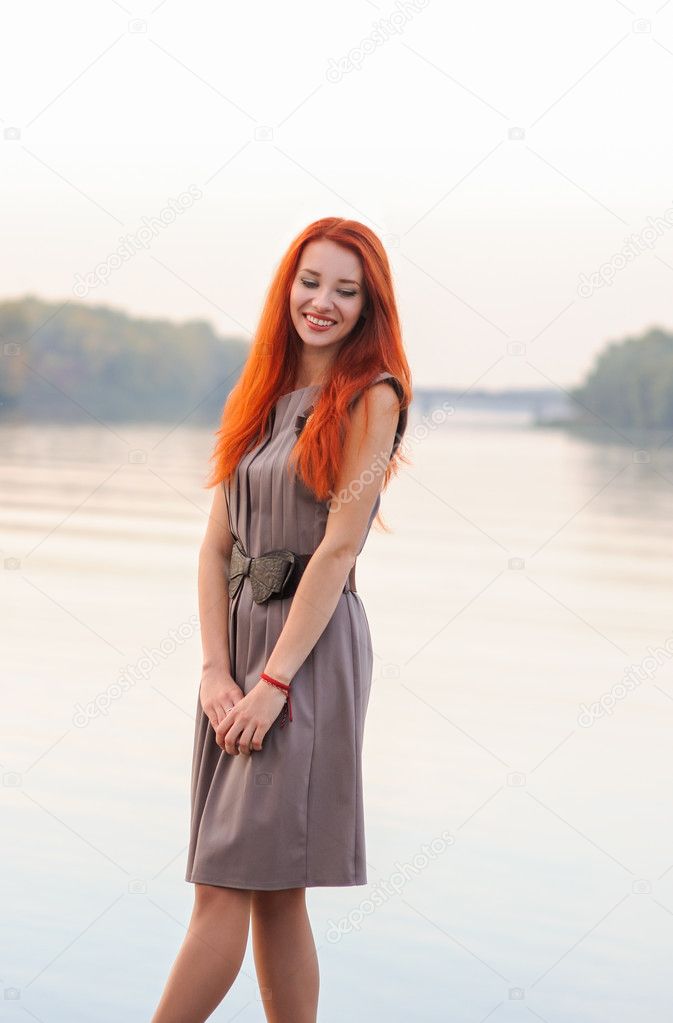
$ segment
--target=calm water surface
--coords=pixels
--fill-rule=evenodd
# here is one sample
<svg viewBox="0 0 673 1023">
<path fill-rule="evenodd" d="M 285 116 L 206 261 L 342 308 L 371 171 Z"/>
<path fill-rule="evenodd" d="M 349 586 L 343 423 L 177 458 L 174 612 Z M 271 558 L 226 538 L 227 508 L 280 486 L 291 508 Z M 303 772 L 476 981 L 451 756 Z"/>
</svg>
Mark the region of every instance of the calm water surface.
<svg viewBox="0 0 673 1023">
<path fill-rule="evenodd" d="M 411 422 L 407 451 L 413 463 L 392 481 L 381 506 L 393 534 L 371 531 L 356 575 L 374 639 L 375 665 L 364 750 L 368 886 L 309 890 L 308 899 L 321 967 L 320 1021 L 368 1020 L 405 1021 L 595 1023 L 664 1019 L 672 996 L 673 866 L 671 731 L 673 726 L 672 445 L 634 456 L 634 450 L 526 427 L 524 422 L 460 417 L 416 440 Z M 189 811 L 189 777 L 201 650 L 197 622 L 197 560 L 212 495 L 203 488 L 213 433 L 181 427 L 122 425 L 113 427 L 0 427 L 3 652 L 2 794 L 4 819 L 2 1019 L 56 1023 L 148 1023 L 189 920 L 194 887 L 184 881 Z M 241 975 L 212 1020 L 256 1023 L 264 1019 L 250 942 Z"/>
</svg>

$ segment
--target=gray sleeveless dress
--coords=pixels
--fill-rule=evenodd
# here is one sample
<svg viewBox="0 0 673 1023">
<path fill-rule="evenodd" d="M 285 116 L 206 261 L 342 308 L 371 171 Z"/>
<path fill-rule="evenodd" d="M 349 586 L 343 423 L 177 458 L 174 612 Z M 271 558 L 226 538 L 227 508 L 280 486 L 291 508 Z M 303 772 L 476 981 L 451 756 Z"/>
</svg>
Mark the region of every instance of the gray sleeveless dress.
<svg viewBox="0 0 673 1023">
<path fill-rule="evenodd" d="M 346 584 L 328 624 L 290 684 L 293 719 L 280 728 L 277 717 L 264 738 L 262 751 L 230 756 L 216 744 L 214 731 L 197 698 L 191 781 L 191 822 L 186 881 L 250 890 L 274 890 L 300 887 L 365 885 L 367 881 L 361 762 L 364 725 L 373 671 L 373 652 L 367 617 L 361 597 Z M 283 395 L 276 403 L 266 435 L 258 445 L 241 459 L 233 478 L 223 484 L 228 505 L 230 529 L 251 557 L 284 546 L 298 553 L 314 553 L 324 534 L 328 511 L 327 502 L 319 502 L 296 476 L 288 477 L 287 460 L 317 396 L 319 385 L 310 385 Z M 232 675 L 245 694 L 255 687 L 286 620 L 292 596 L 255 604 L 247 576 L 229 605 L 229 640 Z M 400 413 L 392 454 L 401 442 L 407 423 L 407 409 Z M 388 379 L 401 398 L 401 384 L 389 373 L 381 372 L 370 383 Z M 380 494 L 371 513 L 362 548 L 380 503 Z"/>
</svg>

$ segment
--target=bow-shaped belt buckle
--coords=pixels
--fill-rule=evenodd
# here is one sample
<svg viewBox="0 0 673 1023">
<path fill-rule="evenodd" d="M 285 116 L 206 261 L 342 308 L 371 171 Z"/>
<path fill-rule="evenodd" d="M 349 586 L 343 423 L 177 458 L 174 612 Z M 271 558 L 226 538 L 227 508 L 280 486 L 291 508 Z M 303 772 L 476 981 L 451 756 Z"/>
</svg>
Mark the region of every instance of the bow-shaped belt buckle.
<svg viewBox="0 0 673 1023">
<path fill-rule="evenodd" d="M 290 584 L 300 560 L 295 553 L 287 549 L 278 549 L 267 552 L 257 557 L 249 557 L 237 539 L 231 553 L 229 575 L 229 594 L 232 599 L 239 590 L 245 577 L 250 578 L 253 599 L 257 604 L 265 603 L 268 599 L 288 595 Z"/>
</svg>

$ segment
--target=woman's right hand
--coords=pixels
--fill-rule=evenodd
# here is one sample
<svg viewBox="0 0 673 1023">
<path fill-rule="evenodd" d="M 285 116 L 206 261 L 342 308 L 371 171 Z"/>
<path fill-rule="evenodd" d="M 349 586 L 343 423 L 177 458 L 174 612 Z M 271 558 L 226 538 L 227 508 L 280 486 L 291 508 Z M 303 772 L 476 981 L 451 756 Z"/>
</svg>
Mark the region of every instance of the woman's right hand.
<svg viewBox="0 0 673 1023">
<path fill-rule="evenodd" d="M 245 694 L 237 684 L 230 674 L 222 669 L 210 668 L 203 668 L 200 686 L 200 703 L 212 726 L 216 730 L 218 725 L 226 716 L 226 712 L 243 698 Z"/>
</svg>

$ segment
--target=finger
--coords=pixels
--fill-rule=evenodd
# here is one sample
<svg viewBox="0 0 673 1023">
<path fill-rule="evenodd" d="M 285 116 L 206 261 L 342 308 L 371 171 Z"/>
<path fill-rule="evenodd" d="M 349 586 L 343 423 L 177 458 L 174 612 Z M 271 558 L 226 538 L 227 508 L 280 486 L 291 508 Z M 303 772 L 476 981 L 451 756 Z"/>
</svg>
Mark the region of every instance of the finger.
<svg viewBox="0 0 673 1023">
<path fill-rule="evenodd" d="M 255 731 L 255 725 L 249 725 L 242 733 L 239 739 L 239 744 L 240 752 L 247 756 L 251 755 L 252 751 L 251 744 L 253 735 Z"/>
<path fill-rule="evenodd" d="M 263 747 L 263 741 L 266 731 L 262 725 L 259 725 L 255 731 L 251 741 L 251 749 L 254 751 L 260 751 Z"/>
<path fill-rule="evenodd" d="M 227 714 L 218 724 L 216 730 L 216 743 L 221 749 L 225 750 L 225 741 L 227 733 L 231 728 L 234 722 Z"/>
<path fill-rule="evenodd" d="M 216 704 L 215 709 L 217 713 L 218 719 L 218 723 L 223 721 L 227 717 L 228 711 L 232 708 L 223 706 L 222 704 Z"/>
<path fill-rule="evenodd" d="M 232 755 L 239 755 L 239 739 L 243 729 L 243 725 L 240 723 L 232 722 L 232 724 L 227 731 L 225 737 L 225 751 Z"/>
<path fill-rule="evenodd" d="M 235 722 L 235 720 L 232 716 L 233 707 L 222 708 L 222 716 L 218 724 L 216 738 L 217 743 L 224 751 L 225 747 L 225 739 L 227 732 Z"/>
</svg>

